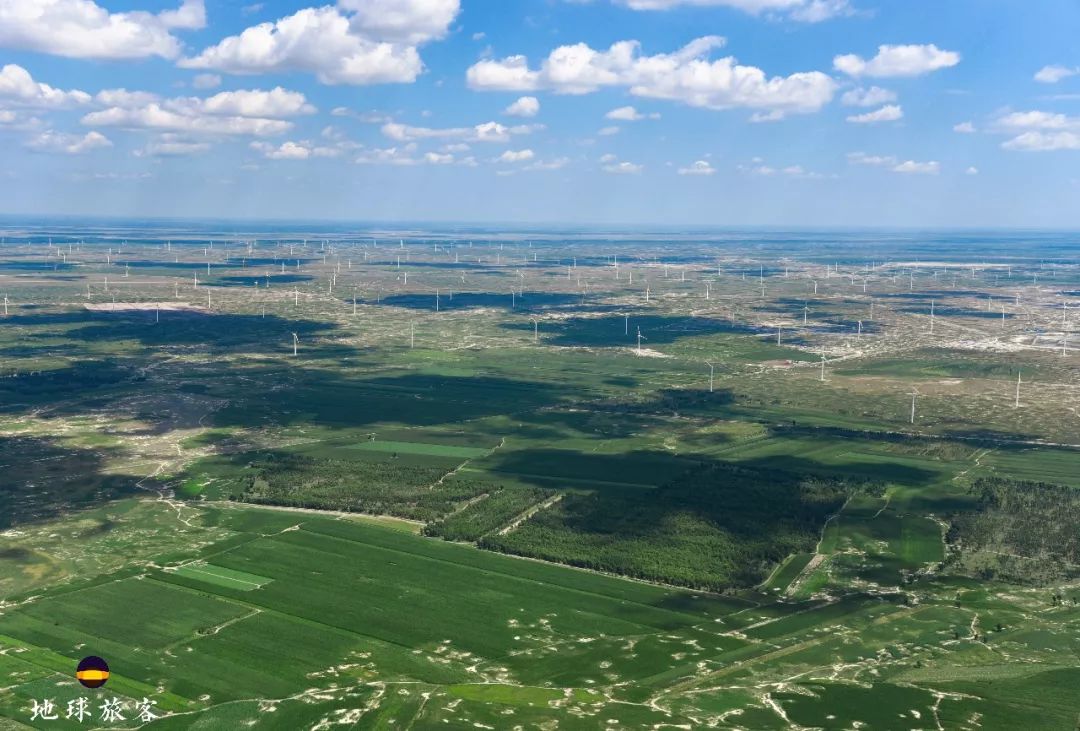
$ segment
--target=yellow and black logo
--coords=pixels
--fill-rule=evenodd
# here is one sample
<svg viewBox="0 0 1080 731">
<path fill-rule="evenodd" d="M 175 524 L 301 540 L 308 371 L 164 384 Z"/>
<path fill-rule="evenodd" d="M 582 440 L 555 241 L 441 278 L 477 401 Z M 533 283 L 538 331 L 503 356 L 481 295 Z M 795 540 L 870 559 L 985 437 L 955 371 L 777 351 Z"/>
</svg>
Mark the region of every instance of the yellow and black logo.
<svg viewBox="0 0 1080 731">
<path fill-rule="evenodd" d="M 89 656 L 81 660 L 77 667 L 76 677 L 82 685 L 88 688 L 98 688 L 104 685 L 107 681 L 109 677 L 109 668 L 104 659 L 96 656 Z"/>
</svg>

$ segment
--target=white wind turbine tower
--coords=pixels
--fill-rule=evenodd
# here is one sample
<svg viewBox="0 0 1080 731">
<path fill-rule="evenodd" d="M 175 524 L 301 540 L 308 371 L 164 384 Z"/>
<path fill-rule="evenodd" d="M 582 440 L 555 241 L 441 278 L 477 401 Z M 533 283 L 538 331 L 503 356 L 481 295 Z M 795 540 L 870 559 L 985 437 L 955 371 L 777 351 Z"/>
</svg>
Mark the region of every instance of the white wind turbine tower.
<svg viewBox="0 0 1080 731">
<path fill-rule="evenodd" d="M 932 335 L 934 331 L 935 311 L 935 304 L 934 300 L 931 300 L 930 317 L 930 332 Z"/>
<path fill-rule="evenodd" d="M 821 368 L 819 381 L 824 382 L 825 380 L 825 375 L 826 357 L 823 351 L 821 355 Z"/>
<path fill-rule="evenodd" d="M 807 325 L 807 321 L 809 309 L 808 305 L 804 301 L 803 314 L 803 325 L 805 326 Z"/>
<path fill-rule="evenodd" d="M 1014 408 L 1020 408 L 1020 387 L 1022 383 L 1021 376 L 1021 372 L 1018 368 L 1017 382 L 1016 384 Z"/>
<path fill-rule="evenodd" d="M 916 401 L 919 394 L 916 388 L 912 390 L 914 391 L 910 394 L 912 397 L 911 409 L 910 418 L 910 422 L 913 426 L 915 424 L 916 412 Z"/>
<path fill-rule="evenodd" d="M 640 355 L 642 354 L 641 344 L 642 340 L 648 339 L 641 334 L 640 326 L 637 329 L 637 354 Z"/>
<path fill-rule="evenodd" d="M 297 333 L 293 332 L 292 334 L 293 342 L 293 355 L 295 358 L 298 354 L 298 347 L 299 339 Z"/>
<path fill-rule="evenodd" d="M 534 325 L 534 343 L 538 343 L 538 317 L 532 317 L 531 319 Z"/>
</svg>

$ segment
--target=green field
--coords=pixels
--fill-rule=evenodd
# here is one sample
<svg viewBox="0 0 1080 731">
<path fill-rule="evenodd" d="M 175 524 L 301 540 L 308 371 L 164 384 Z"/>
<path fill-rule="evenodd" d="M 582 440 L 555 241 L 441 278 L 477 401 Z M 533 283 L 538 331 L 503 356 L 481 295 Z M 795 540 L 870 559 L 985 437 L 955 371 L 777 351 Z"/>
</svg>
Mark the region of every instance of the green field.
<svg viewBox="0 0 1080 731">
<path fill-rule="evenodd" d="M 1075 425 L 1076 352 L 1060 350 L 1061 302 L 1080 291 L 1080 269 L 1052 246 L 1023 250 L 958 239 L 948 253 L 978 269 L 957 283 L 927 269 L 941 248 L 920 236 L 793 243 L 774 233 L 719 240 L 704 234 L 498 235 L 478 230 L 395 236 L 222 234 L 179 230 L 119 233 L 92 227 L 81 233 L 5 231 L 0 277 L 8 304 L 0 339 L 0 729 L 25 727 L 33 701 L 51 697 L 62 711 L 76 694 L 71 668 L 86 653 L 106 656 L 114 672 L 107 691 L 128 703 L 153 697 L 164 716 L 145 728 L 422 729 L 964 729 L 1073 728 L 1080 709 L 1071 698 L 1080 603 L 1080 452 Z M 1004 319 L 985 316 L 987 298 L 1010 309 Z M 924 312 L 932 298 L 939 306 L 934 334 Z"/>
<path fill-rule="evenodd" d="M 389 441 L 369 441 L 354 445 L 355 449 L 375 452 L 425 455 L 466 459 L 486 455 L 489 450 L 469 447 L 411 442 Z"/>
<path fill-rule="evenodd" d="M 243 591 L 252 591 L 261 587 L 273 580 L 266 577 L 200 562 L 183 565 L 171 571 L 173 574 L 227 588 Z"/>
</svg>

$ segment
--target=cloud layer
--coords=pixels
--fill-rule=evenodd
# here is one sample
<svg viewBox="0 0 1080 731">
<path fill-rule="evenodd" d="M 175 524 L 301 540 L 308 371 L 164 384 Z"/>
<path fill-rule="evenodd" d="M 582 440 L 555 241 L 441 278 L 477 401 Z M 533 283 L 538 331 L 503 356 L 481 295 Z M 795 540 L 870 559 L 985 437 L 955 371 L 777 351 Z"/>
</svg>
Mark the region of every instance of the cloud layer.
<svg viewBox="0 0 1080 731">
<path fill-rule="evenodd" d="M 276 21 L 255 25 L 208 48 L 193 57 L 182 59 L 178 64 L 184 68 L 216 70 L 234 74 L 305 72 L 314 74 L 321 83 L 359 85 L 382 83 L 412 83 L 424 69 L 418 50 L 419 45 L 444 35 L 460 10 L 459 0 L 340 0 L 338 7 L 306 8 Z"/>
<path fill-rule="evenodd" d="M 583 43 L 555 48 L 537 68 L 530 68 L 527 58 L 521 55 L 479 61 L 467 70 L 467 81 L 471 89 L 485 91 L 522 91 L 549 90 L 562 94 L 588 94 L 603 88 L 625 87 L 633 96 L 679 101 L 691 106 L 715 109 L 745 108 L 765 110 L 778 114 L 815 112 L 831 101 L 836 89 L 836 82 L 826 74 L 814 71 L 769 77 L 758 67 L 739 65 L 733 57 L 710 60 L 711 52 L 725 44 L 725 39 L 717 36 L 706 36 L 695 40 L 673 53 L 644 56 L 638 41 L 620 41 L 605 50 L 596 50 Z"/>
<path fill-rule="evenodd" d="M 126 59 L 156 56 L 172 60 L 180 55 L 182 45 L 173 30 L 204 28 L 206 21 L 203 0 L 185 0 L 179 8 L 155 14 L 142 11 L 111 13 L 91 0 L 0 0 L 0 46 L 22 49 L 73 58 Z"/>
</svg>

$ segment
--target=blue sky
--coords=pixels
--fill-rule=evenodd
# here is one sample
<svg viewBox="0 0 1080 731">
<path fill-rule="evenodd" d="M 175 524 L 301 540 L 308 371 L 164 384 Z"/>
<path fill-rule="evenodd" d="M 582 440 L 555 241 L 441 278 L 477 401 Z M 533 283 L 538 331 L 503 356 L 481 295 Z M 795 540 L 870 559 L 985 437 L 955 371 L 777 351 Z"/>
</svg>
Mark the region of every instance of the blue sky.
<svg viewBox="0 0 1080 731">
<path fill-rule="evenodd" d="M 345 0 L 323 6 L 292 2 L 101 0 L 0 0 L 0 210 L 4 213 L 370 220 L 497 221 L 682 225 L 955 226 L 1080 227 L 1080 5 L 1071 0 L 608 0 Z"/>
</svg>

